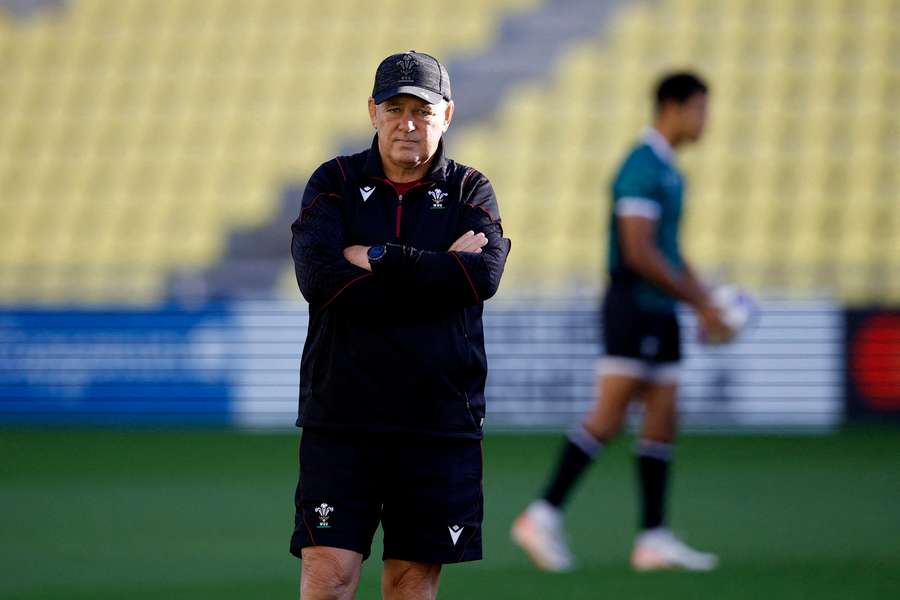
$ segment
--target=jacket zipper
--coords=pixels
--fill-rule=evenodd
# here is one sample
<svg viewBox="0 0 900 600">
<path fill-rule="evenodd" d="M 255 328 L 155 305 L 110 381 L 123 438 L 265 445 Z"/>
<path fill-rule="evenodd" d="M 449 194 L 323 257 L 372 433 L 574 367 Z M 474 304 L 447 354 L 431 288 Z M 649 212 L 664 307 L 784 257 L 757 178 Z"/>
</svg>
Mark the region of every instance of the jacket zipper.
<svg viewBox="0 0 900 600">
<path fill-rule="evenodd" d="M 400 240 L 401 230 L 402 213 L 403 203 L 403 195 L 398 194 L 398 203 L 396 213 L 396 227 L 395 234 L 398 241 Z"/>
<path fill-rule="evenodd" d="M 401 232 L 401 227 L 403 207 L 403 195 L 398 193 L 398 203 L 396 211 L 396 217 L 395 236 L 398 242 L 400 240 Z M 408 190 L 408 191 L 426 185 L 428 185 L 432 182 L 424 179 L 422 181 Z M 393 187 L 393 185 L 388 179 L 376 178 L 376 180 L 381 181 Z"/>
</svg>

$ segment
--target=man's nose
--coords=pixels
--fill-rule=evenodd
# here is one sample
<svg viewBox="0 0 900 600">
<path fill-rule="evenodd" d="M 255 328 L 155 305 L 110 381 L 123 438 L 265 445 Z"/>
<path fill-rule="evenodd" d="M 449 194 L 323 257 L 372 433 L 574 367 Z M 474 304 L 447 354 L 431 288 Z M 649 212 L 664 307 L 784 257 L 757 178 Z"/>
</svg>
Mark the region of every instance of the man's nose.
<svg viewBox="0 0 900 600">
<path fill-rule="evenodd" d="M 401 129 L 407 132 L 413 132 L 416 128 L 413 119 L 408 117 L 401 120 Z"/>
</svg>

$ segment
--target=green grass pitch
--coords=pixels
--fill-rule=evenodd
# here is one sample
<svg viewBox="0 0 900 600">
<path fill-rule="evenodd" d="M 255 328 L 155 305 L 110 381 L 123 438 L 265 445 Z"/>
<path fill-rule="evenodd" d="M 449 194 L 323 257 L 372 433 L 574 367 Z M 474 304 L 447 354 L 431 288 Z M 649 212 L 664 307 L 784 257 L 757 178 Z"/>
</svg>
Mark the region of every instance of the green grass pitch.
<svg viewBox="0 0 900 600">
<path fill-rule="evenodd" d="M 574 573 L 556 576 L 536 572 L 507 538 L 513 517 L 542 485 L 561 438 L 549 435 L 489 434 L 485 442 L 486 477 L 485 561 L 445 567 L 439 597 L 467 599 L 666 599 L 845 599 L 900 597 L 900 432 L 896 429 L 856 429 L 830 436 L 686 436 L 679 445 L 671 500 L 673 528 L 699 547 L 720 552 L 723 567 L 711 574 L 670 573 L 632 574 L 626 563 L 636 517 L 630 440 L 622 439 L 608 450 L 581 484 L 567 517 L 571 541 L 581 567 Z M 297 435 L 199 431 L 4 430 L 0 430 L 0 599 L 256 599 L 296 598 L 299 563 L 288 554 Z M 359 598 L 378 599 L 379 549 L 365 565 Z"/>
</svg>

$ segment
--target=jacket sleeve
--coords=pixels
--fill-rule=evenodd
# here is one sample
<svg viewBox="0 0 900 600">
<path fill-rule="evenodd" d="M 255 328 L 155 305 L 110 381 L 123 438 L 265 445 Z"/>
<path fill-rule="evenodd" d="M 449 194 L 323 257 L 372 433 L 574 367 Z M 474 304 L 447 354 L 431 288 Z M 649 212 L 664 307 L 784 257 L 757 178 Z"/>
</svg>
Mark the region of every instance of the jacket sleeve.
<svg viewBox="0 0 900 600">
<path fill-rule="evenodd" d="M 365 306 L 369 309 L 390 306 L 392 299 L 392 292 L 370 272 L 354 265 L 345 259 L 342 252 L 345 245 L 345 230 L 340 203 L 342 202 L 339 165 L 326 163 L 317 169 L 308 182 L 304 192 L 299 215 L 291 226 L 292 236 L 291 250 L 299 289 L 311 307 L 322 309 L 334 303 Z"/>
<path fill-rule="evenodd" d="M 484 233 L 488 241 L 481 253 L 423 251 L 411 247 L 388 244 L 389 249 L 385 259 L 373 267 L 377 276 L 396 286 L 439 305 L 463 307 L 479 303 L 493 296 L 497 291 L 512 241 L 504 237 L 495 193 L 489 181 L 479 173 L 475 172 L 472 184 L 463 190 L 463 205 L 458 236 L 469 230 Z"/>
</svg>

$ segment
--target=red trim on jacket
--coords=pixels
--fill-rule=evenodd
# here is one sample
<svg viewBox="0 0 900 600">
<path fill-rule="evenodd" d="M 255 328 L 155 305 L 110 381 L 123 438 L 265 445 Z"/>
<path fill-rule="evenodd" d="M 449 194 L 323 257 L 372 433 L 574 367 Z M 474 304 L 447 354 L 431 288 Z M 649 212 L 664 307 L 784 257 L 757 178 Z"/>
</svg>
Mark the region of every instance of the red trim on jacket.
<svg viewBox="0 0 900 600">
<path fill-rule="evenodd" d="M 460 187 L 461 189 L 465 187 L 465 185 L 469 177 L 475 172 L 474 168 L 469 167 L 465 174 L 463 176 L 462 181 Z"/>
<path fill-rule="evenodd" d="M 326 196 L 333 197 L 339 199 L 343 198 L 338 194 L 330 192 L 322 192 L 315 196 L 308 206 L 301 208 L 298 220 L 302 223 L 304 211 L 305 212 L 313 207 L 321 196 Z"/>
<path fill-rule="evenodd" d="M 471 208 L 478 209 L 487 214 L 492 224 L 498 222 L 489 211 L 485 209 L 481 206 L 473 203 L 468 203 L 465 205 Z"/>
<path fill-rule="evenodd" d="M 353 284 L 365 278 L 373 276 L 373 273 L 365 273 L 351 280 L 347 283 L 339 290 L 334 295 L 334 296 L 322 305 L 321 310 L 323 310 L 329 305 L 343 292 L 349 287 Z"/>
<path fill-rule="evenodd" d="M 450 255 L 454 257 L 460 266 L 469 284 L 477 303 L 478 302 L 482 302 L 476 288 L 465 266 L 459 257 L 456 252 L 449 252 Z"/>
</svg>

